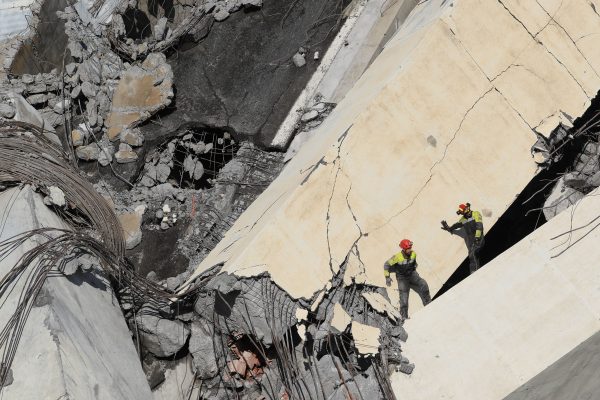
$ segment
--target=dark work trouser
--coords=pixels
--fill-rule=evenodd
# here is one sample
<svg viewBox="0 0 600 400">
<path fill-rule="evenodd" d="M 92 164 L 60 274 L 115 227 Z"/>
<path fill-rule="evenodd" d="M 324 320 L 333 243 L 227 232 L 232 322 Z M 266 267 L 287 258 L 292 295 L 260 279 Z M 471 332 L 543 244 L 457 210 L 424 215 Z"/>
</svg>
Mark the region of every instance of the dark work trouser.
<svg viewBox="0 0 600 400">
<path fill-rule="evenodd" d="M 403 318 L 408 318 L 408 308 L 409 290 L 412 289 L 418 293 L 424 305 L 430 304 L 431 300 L 429 289 L 427 282 L 422 278 L 419 275 L 415 270 L 412 273 L 405 275 L 398 273 L 396 275 L 400 297 L 400 313 Z"/>
<path fill-rule="evenodd" d="M 480 251 L 484 244 L 484 239 L 483 236 L 479 242 L 473 240 L 468 246 L 469 253 L 468 255 L 469 259 L 470 275 L 480 268 L 479 255 Z"/>
</svg>

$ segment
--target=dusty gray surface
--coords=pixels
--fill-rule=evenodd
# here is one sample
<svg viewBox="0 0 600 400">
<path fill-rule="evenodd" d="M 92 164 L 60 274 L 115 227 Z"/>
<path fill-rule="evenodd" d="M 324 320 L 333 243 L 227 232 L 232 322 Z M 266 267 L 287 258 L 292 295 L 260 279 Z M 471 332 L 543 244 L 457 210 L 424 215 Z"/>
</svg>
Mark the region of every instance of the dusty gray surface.
<svg viewBox="0 0 600 400">
<path fill-rule="evenodd" d="M 532 379 L 505 398 L 505 400 L 588 400 L 600 398 L 600 332 L 598 332 Z"/>
<path fill-rule="evenodd" d="M 67 42 L 67 37 L 64 30 L 64 22 L 56 15 L 56 11 L 63 11 L 67 3 L 65 0 L 54 0 L 44 2 L 40 15 L 40 22 L 37 28 L 37 32 L 32 39 L 26 41 L 17 54 L 11 66 L 11 73 L 18 75 L 29 73 L 34 74 L 48 72 L 55 68 L 62 71 L 63 57 Z M 65 57 L 65 64 L 70 61 L 68 54 Z"/>
<path fill-rule="evenodd" d="M 230 127 L 242 136 L 252 136 L 253 143 L 268 145 L 291 107 L 318 65 L 313 58 L 315 51 L 319 51 L 322 57 L 330 41 L 334 38 L 339 17 L 346 0 L 309 0 L 298 2 L 290 9 L 290 1 L 265 0 L 261 9 L 253 11 L 240 11 L 233 14 L 225 21 L 214 24 L 207 38 L 191 49 L 177 52 L 170 59 L 175 76 L 176 103 L 172 105 L 170 114 L 161 116 L 160 125 L 148 124 L 144 130 L 147 138 L 155 137 L 175 128 L 187 121 L 195 121 L 218 127 Z M 296 68 L 291 59 L 301 46 L 306 50 L 306 65 Z"/>
</svg>

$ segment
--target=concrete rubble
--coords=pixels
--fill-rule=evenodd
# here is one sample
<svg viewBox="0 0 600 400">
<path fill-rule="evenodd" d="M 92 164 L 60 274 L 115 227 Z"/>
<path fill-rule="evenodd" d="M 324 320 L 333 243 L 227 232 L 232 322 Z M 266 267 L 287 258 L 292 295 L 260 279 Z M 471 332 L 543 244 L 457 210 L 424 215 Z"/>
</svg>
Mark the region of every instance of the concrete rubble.
<svg viewBox="0 0 600 400">
<path fill-rule="evenodd" d="M 165 107 L 169 105 L 173 96 L 172 83 L 172 71 L 163 54 L 159 53 L 149 54 L 140 66 L 133 66 L 123 72 L 113 95 L 111 109 L 106 120 L 108 138 L 112 141 L 117 140 L 123 130 L 132 128 Z"/>
<path fill-rule="evenodd" d="M 15 360 L 11 367 L 12 383 L 5 386 L 2 391 L 7 398 L 58 398 L 66 396 L 76 398 L 123 399 L 148 399 L 151 395 L 150 389 L 139 366 L 135 350 L 109 283 L 101 273 L 97 264 L 93 263 L 91 267 L 74 271 L 67 277 L 55 272 L 57 276 L 45 282 L 28 318 L 27 325 L 22 333 Z M 46 227 L 68 228 L 63 221 L 45 205 L 40 194 L 36 193 L 29 185 L 23 188 L 12 188 L 0 193 L 0 201 L 5 209 L 10 209 L 1 236 L 3 240 L 33 228 Z M 35 245 L 35 239 L 26 243 L 0 264 L 2 270 L 5 275 L 19 256 Z M 13 296 L 3 305 L 0 317 L 4 327 L 17 303 L 17 297 Z M 23 287 L 20 281 L 15 288 L 17 294 Z M 89 259 L 81 258 L 81 265 L 87 263 Z"/>
<path fill-rule="evenodd" d="M 54 226 L 62 229 L 26 243 L 0 265 L 6 274 L 27 250 L 44 253 L 60 279 L 42 279 L 16 357 L 0 369 L 1 394 L 11 398 L 186 399 L 372 399 L 418 398 L 421 389 L 436 398 L 464 390 L 444 376 L 454 373 L 480 377 L 478 398 L 500 398 L 519 381 L 514 376 L 530 376 L 591 333 L 597 324 L 583 312 L 572 320 L 573 335 L 548 335 L 531 346 L 539 355 L 533 362 L 518 352 L 519 365 L 493 389 L 486 371 L 467 371 L 469 363 L 453 366 L 462 347 L 447 344 L 447 338 L 473 334 L 451 314 L 456 301 L 476 293 L 475 280 L 487 288 L 488 300 L 469 301 L 471 326 L 498 310 L 496 266 L 523 268 L 522 277 L 542 266 L 558 268 L 541 236 L 558 235 L 570 211 L 584 209 L 576 220 L 583 226 L 600 183 L 600 132 L 590 116 L 598 110 L 593 99 L 600 87 L 594 41 L 600 21 L 585 2 L 525 6 L 510 2 L 427 1 L 365 2 L 235 0 L 48 3 L 40 0 L 31 5 L 31 30 L 22 36 L 0 26 L 0 37 L 11 35 L 0 50 L 0 138 L 37 150 L 24 155 L 0 140 L 0 200 L 8 211 L 10 232 L 1 232 L 0 248 L 7 248 L 9 233 L 36 234 L 35 228 Z M 502 224 L 529 189 L 543 227 L 490 262 L 490 271 L 481 271 L 423 309 L 412 299 L 410 321 L 399 317 L 396 284 L 386 288 L 380 265 L 396 248 L 399 235 L 413 239 L 419 255 L 419 273 L 428 281 L 433 294 L 445 291 L 466 254 L 462 242 L 436 228 L 465 199 L 482 208 L 487 232 Z M 536 329 L 516 318 L 491 336 L 510 342 L 516 330 L 530 343 Z M 53 52 L 62 53 L 61 63 L 35 50 L 50 24 L 60 35 Z M 29 370 L 33 353 L 41 366 L 54 366 L 36 386 Z M 583 266 L 588 280 L 572 282 L 594 297 L 591 260 Z M 61 240 L 77 242 L 71 253 L 43 247 Z M 491 349 L 474 339 L 472 346 L 487 358 Z M 42 62 L 36 67 L 24 60 L 28 51 Z M 0 311 L 6 327 L 11 314 L 4 305 Z M 15 155 L 30 162 L 27 169 L 14 160 Z M 542 352 L 545 339 L 555 345 L 551 351 Z M 444 383 L 432 382 L 433 370 Z M 464 350 L 459 360 L 475 356 Z M 582 305 L 567 297 L 574 310 Z M 538 280 L 552 289 L 555 282 Z M 536 314 L 523 306 L 522 315 Z"/>
</svg>

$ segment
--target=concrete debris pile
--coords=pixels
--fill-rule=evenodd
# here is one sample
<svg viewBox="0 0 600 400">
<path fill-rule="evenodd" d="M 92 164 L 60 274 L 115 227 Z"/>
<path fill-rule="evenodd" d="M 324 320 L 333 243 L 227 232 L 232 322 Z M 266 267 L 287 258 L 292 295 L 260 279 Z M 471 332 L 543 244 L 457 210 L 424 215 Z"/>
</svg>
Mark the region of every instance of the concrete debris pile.
<svg viewBox="0 0 600 400">
<path fill-rule="evenodd" d="M 233 13 L 243 9 L 248 10 L 261 9 L 263 0 L 211 0 L 200 2 L 192 0 L 186 0 L 175 2 L 157 2 L 144 0 L 130 4 L 126 3 L 121 6 L 118 13 L 113 15 L 109 32 L 110 40 L 121 53 L 126 54 L 131 60 L 142 59 L 151 52 L 164 52 L 176 45 L 182 39 L 197 41 L 206 36 L 214 21 L 220 22 L 226 19 Z"/>
<path fill-rule="evenodd" d="M 374 398 L 391 398 L 387 375 L 394 369 L 407 373 L 411 373 L 414 366 L 401 356 L 400 341 L 406 340 L 407 336 L 399 321 L 376 311 L 362 294 L 378 293 L 378 289 L 369 287 L 344 287 L 341 277 L 334 282 L 332 288 L 313 302 L 292 299 L 266 276 L 245 279 L 224 273 L 218 273 L 218 268 L 202 276 L 196 286 L 197 296 L 192 310 L 157 310 L 146 304 L 140 306 L 128 303 L 128 315 L 137 317 L 129 321 L 132 332 L 139 332 L 145 351 L 143 366 L 155 392 L 168 383 L 164 380 L 171 366 L 165 358 L 177 354 L 177 359 L 185 359 L 189 353 L 196 382 L 192 382 L 193 389 L 186 390 L 200 392 L 200 398 L 225 399 L 236 394 L 245 398 L 281 398 L 342 399 L 368 393 Z M 375 347 L 365 352 L 359 344 L 364 342 L 357 330 L 359 326 L 381 331 L 382 343 L 376 342 Z M 340 313 L 348 317 L 340 320 Z"/>
<path fill-rule="evenodd" d="M 122 132 L 134 127 L 171 103 L 174 94 L 172 89 L 173 79 L 171 68 L 166 61 L 166 57 L 161 53 L 152 53 L 142 62 L 140 66 L 134 65 L 124 71 L 113 94 L 111 109 L 106 121 L 108 139 L 112 141 L 119 139 Z M 122 141 L 128 140 L 126 136 Z"/>
<path fill-rule="evenodd" d="M 140 184 L 148 188 L 170 181 L 174 186 L 183 188 L 188 187 L 205 188 L 211 186 L 220 169 L 233 158 L 237 151 L 238 145 L 228 132 L 216 132 L 209 130 L 198 129 L 198 132 L 186 130 L 176 138 L 168 142 L 146 156 L 146 162 Z"/>
<path fill-rule="evenodd" d="M 288 148 L 283 161 L 289 161 L 309 139 L 314 134 L 315 130 L 325 119 L 331 112 L 335 108 L 335 104 L 322 102 L 317 99 L 312 106 L 304 110 L 304 112 L 300 118 L 298 126 L 295 130 L 294 136 Z"/>
<path fill-rule="evenodd" d="M 554 184 L 545 201 L 543 208 L 545 219 L 549 220 L 580 200 L 595 189 L 600 186 L 600 133 L 594 123 L 588 123 L 577 130 L 571 126 L 562 124 L 552 132 L 548 139 L 541 137 L 532 149 L 535 158 L 537 154 L 542 154 L 543 163 L 539 164 L 544 168 L 549 168 L 560 163 L 565 163 L 573 159 L 572 163 L 565 166 L 566 171 L 554 179 Z"/>
<path fill-rule="evenodd" d="M 189 119 L 175 128 L 162 128 L 159 117 L 175 110 L 175 77 L 168 57 L 180 42 L 197 41 L 207 36 L 215 21 L 224 21 L 236 12 L 262 9 L 263 0 L 154 1 L 120 2 L 109 0 L 90 4 L 84 1 L 70 3 L 57 13 L 63 23 L 67 42 L 61 65 L 46 73 L 13 75 L 0 83 L 0 165 L 0 188 L 19 182 L 35 185 L 47 215 L 66 223 L 72 231 L 47 233 L 49 256 L 42 259 L 78 286 L 85 281 L 85 290 L 116 296 L 142 363 L 140 370 L 129 362 L 136 358 L 127 334 L 115 339 L 126 351 L 129 363 L 123 376 L 133 376 L 132 384 L 123 384 L 123 393 L 137 386 L 137 395 L 104 394 L 102 386 L 94 396 L 101 398 L 149 399 L 148 388 L 140 380 L 142 369 L 156 397 L 172 400 L 181 395 L 181 386 L 174 384 L 181 369 L 194 371 L 185 381 L 187 392 L 204 399 L 252 398 L 290 398 L 339 399 L 367 395 L 377 398 L 393 398 L 387 377 L 394 365 L 410 365 L 400 354 L 400 341 L 407 337 L 384 292 L 372 286 L 345 285 L 341 274 L 314 298 L 294 298 L 265 274 L 246 279 L 215 268 L 196 278 L 192 286 L 186 283 L 197 265 L 217 244 L 225 233 L 282 170 L 284 154 L 262 150 L 227 123 L 209 125 Z M 283 17 L 292 32 L 307 27 L 314 31 L 307 40 L 317 43 L 310 51 L 326 49 L 321 45 L 339 25 L 342 3 L 325 7 L 294 4 Z M 281 115 L 318 64 L 305 61 L 310 49 L 302 44 L 293 63 L 303 62 L 303 67 L 277 81 L 276 88 L 285 88 L 263 104 L 247 104 L 239 106 L 269 114 L 281 101 Z M 336 105 L 317 101 L 304 112 L 298 130 L 308 137 Z M 243 118 L 253 119 L 261 135 L 266 122 L 248 110 Z M 146 129 L 151 117 L 164 131 L 157 133 Z M 313 24 L 336 16 L 331 28 Z M 299 49 L 299 40 L 289 38 L 284 47 Z M 87 300 L 80 314 L 93 315 L 93 308 Z M 390 332 L 388 342 L 378 342 L 378 332 Z M 16 123 L 23 122 L 35 126 L 30 133 Z M 83 345 L 85 334 L 81 334 L 72 355 Z M 62 252 L 77 254 L 62 263 Z M 44 254 L 45 245 L 35 246 L 35 254 Z M 285 68 L 293 66 L 290 56 L 285 56 Z M 252 62 L 262 66 L 265 53 Z M 8 375 L 0 368 L 0 377 L 6 384 Z M 87 382 L 80 390 L 97 390 Z M 19 383 L 23 376 L 20 368 L 14 376 Z M 113 312 L 102 324 L 116 320 Z M 316 37 L 317 30 L 329 32 L 323 37 Z M 263 143 L 274 127 L 267 127 Z M 45 275 L 34 283 L 44 285 Z M 269 27 L 284 23 L 270 20 Z M 10 135 L 2 129 L 11 125 Z M 77 397 L 92 398 L 89 393 Z"/>
<path fill-rule="evenodd" d="M 33 108 L 37 110 L 46 125 L 46 129 L 52 130 L 56 127 L 64 122 L 63 116 L 65 109 L 69 107 L 70 102 L 70 98 L 65 97 L 63 90 L 64 86 L 57 74 L 56 70 L 52 71 L 54 72 L 34 75 L 24 75 L 18 78 L 14 77 L 0 83 L 0 93 L 4 93 L 3 105 L 0 109 L 0 117 L 10 119 L 14 118 L 19 120 L 19 115 L 15 115 L 18 109 L 24 107 L 20 104 L 17 104 L 16 96 L 22 96 Z"/>
</svg>

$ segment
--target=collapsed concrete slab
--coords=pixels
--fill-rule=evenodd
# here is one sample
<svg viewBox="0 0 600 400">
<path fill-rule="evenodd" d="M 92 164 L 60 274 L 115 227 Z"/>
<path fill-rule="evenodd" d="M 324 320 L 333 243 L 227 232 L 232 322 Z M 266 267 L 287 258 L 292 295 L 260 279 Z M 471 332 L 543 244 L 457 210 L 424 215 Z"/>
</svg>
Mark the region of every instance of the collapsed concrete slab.
<svg viewBox="0 0 600 400">
<path fill-rule="evenodd" d="M 55 272 L 45 283 L 25 324 L 11 369 L 13 382 L 2 389 L 3 397 L 13 399 L 56 399 L 60 398 L 113 400 L 150 399 L 152 395 L 142 370 L 129 333 L 115 297 L 108 281 L 95 267 L 85 272 L 80 270 L 68 276 Z M 43 227 L 67 228 L 64 222 L 45 205 L 42 196 L 34 192 L 29 185 L 22 189 L 12 188 L 0 193 L 0 206 L 5 210 L 0 238 L 4 240 L 32 229 Z M 5 327 L 8 319 L 14 311 L 24 286 L 21 279 L 0 310 L 0 324 Z M 40 243 L 30 240 L 0 261 L 0 270 L 4 277 L 24 253 Z"/>
<path fill-rule="evenodd" d="M 107 118 L 106 124 L 108 128 L 107 135 L 111 141 L 117 140 L 122 131 L 134 127 L 165 107 L 169 105 L 174 95 L 172 87 L 173 83 L 173 74 L 170 66 L 166 61 L 166 57 L 161 53 L 151 53 L 140 66 L 133 66 L 126 70 L 121 78 L 113 96 L 111 110 Z"/>
<path fill-rule="evenodd" d="M 276 180 L 240 218 L 213 252 L 199 266 L 198 273 L 220 263 L 226 272 L 248 277 L 267 271 L 275 282 L 295 298 L 314 298 L 326 287 L 342 263 L 347 265 L 345 282 L 368 283 L 383 287 L 382 263 L 398 249 L 397 242 L 404 237 L 412 238 L 419 256 L 419 271 L 435 293 L 467 255 L 463 241 L 439 229 L 439 220 L 452 217 L 457 204 L 468 201 L 483 212 L 485 226 L 488 230 L 537 171 L 529 150 L 536 139 L 535 128 L 557 112 L 580 117 L 600 87 L 600 58 L 588 38 L 600 31 L 600 19 L 585 1 L 573 0 L 563 4 L 537 3 L 526 6 L 513 1 L 477 2 L 436 0 L 418 4 L 401 29 L 330 116 Z M 574 45 L 573 37 L 582 39 Z M 413 312 L 419 305 L 410 305 Z"/>
<path fill-rule="evenodd" d="M 409 380 L 400 374 L 392 377 L 393 389 L 407 399 L 502 399 L 578 345 L 600 330 L 600 275 L 598 269 L 600 231 L 597 230 L 597 211 L 600 206 L 599 192 L 593 192 L 568 210 L 560 214 L 488 264 L 486 268 L 465 280 L 406 322 L 405 326 L 411 337 L 403 347 L 406 355 L 417 365 Z"/>
</svg>

